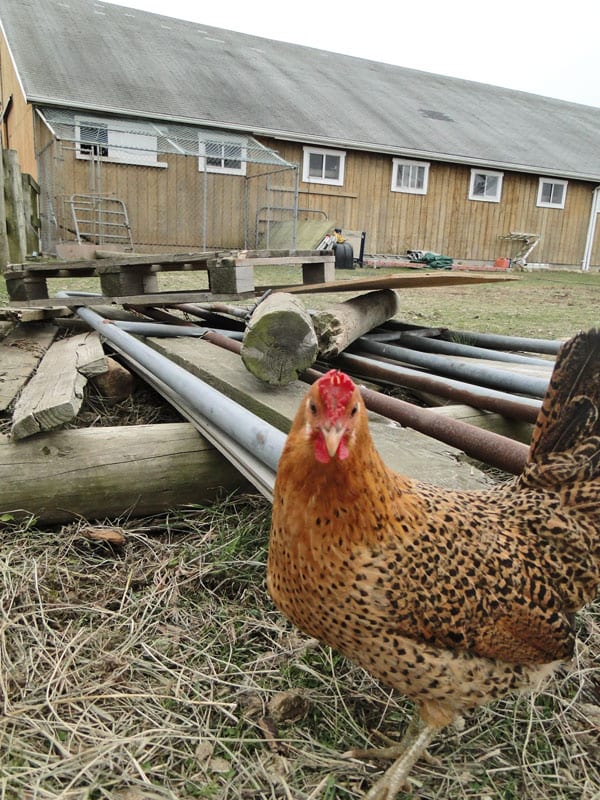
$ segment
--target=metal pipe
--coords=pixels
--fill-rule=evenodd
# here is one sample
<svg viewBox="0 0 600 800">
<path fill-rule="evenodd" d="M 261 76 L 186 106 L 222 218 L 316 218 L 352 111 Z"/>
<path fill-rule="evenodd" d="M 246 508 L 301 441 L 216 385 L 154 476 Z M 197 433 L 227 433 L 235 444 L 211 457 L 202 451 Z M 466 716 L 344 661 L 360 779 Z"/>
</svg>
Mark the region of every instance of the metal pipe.
<svg viewBox="0 0 600 800">
<path fill-rule="evenodd" d="M 461 450 L 470 456 L 512 474 L 519 475 L 526 464 L 529 450 L 528 446 L 501 435 L 441 415 L 429 409 L 424 409 L 407 402 L 361 387 L 361 392 L 369 409 Z"/>
<path fill-rule="evenodd" d="M 559 340 L 552 340 L 465 331 L 446 328 L 440 328 L 435 335 L 443 334 L 454 340 L 499 350 L 535 352 L 550 355 L 556 355 L 563 342 Z M 379 330 L 397 330 L 416 333 L 423 327 L 416 325 L 396 320 L 388 320 Z"/>
<path fill-rule="evenodd" d="M 550 362 L 544 359 L 470 345 L 442 339 L 431 338 L 408 333 L 398 332 L 395 341 L 408 346 L 412 349 L 432 353 L 460 356 L 470 358 L 477 358 L 505 362 L 547 366 L 552 366 Z M 372 335 L 368 334 L 364 337 L 374 341 L 381 341 L 378 334 Z"/>
<path fill-rule="evenodd" d="M 365 337 L 359 337 L 352 346 L 352 352 L 365 351 L 387 358 L 425 368 L 446 376 L 461 378 L 479 385 L 542 398 L 545 394 L 548 384 L 548 379 L 537 378 L 513 373 L 503 370 L 455 361 L 443 356 L 419 352 L 406 348 L 371 341 Z"/>
<path fill-rule="evenodd" d="M 240 320 L 229 317 L 211 310 L 204 309 L 198 304 L 176 304 L 171 307 L 200 319 L 205 323 L 213 324 L 218 323 L 219 327 L 223 329 L 239 330 L 242 331 L 245 329 L 245 324 Z"/>
<path fill-rule="evenodd" d="M 244 337 L 242 332 L 222 330 L 197 326 L 179 325 L 156 323 L 140 321 L 122 321 L 118 320 L 109 322 L 126 332 L 144 336 L 167 337 L 195 337 L 200 338 L 204 337 L 209 330 L 214 330 L 224 335 L 241 340 Z"/>
<path fill-rule="evenodd" d="M 475 345 L 481 345 L 493 349 L 534 352 L 550 355 L 556 355 L 563 343 L 561 340 L 549 340 L 523 337 L 507 336 L 458 330 L 447 330 L 446 333 L 453 338 Z"/>
<path fill-rule="evenodd" d="M 429 409 L 423 409 L 401 400 L 385 396 L 378 392 L 361 387 L 361 392 L 367 408 L 383 415 L 417 431 L 431 436 L 464 452 L 468 455 L 512 474 L 520 474 L 527 460 L 528 447 L 507 437 L 484 430 L 463 422 L 442 416 Z M 239 353 L 242 347 L 239 343 L 213 333 L 207 333 L 206 339 L 233 352 Z M 318 379 L 324 373 L 315 369 L 306 369 L 299 377 L 306 382 L 311 383 Z"/>
<path fill-rule="evenodd" d="M 410 388 L 436 395 L 484 410 L 494 412 L 511 419 L 532 423 L 536 420 L 541 404 L 539 400 L 530 399 L 451 379 L 435 376 L 412 369 L 354 354 L 343 353 L 335 359 L 335 364 L 364 377 Z"/>
<path fill-rule="evenodd" d="M 181 399 L 184 404 L 207 419 L 212 424 L 275 472 L 286 436 L 285 434 L 160 354 L 128 333 L 105 321 L 90 308 L 80 307 L 75 312 L 82 318 L 116 349 L 134 359 L 147 373 L 151 373 Z"/>
</svg>

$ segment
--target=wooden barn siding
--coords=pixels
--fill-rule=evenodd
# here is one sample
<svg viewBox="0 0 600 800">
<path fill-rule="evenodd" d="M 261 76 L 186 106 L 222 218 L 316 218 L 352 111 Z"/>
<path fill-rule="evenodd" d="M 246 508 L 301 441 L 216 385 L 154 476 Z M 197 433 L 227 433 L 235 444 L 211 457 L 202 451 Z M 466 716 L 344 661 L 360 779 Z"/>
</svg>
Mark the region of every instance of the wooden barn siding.
<svg viewBox="0 0 600 800">
<path fill-rule="evenodd" d="M 134 242 L 140 250 L 155 247 L 181 247 L 198 249 L 203 246 L 204 174 L 198 170 L 198 157 L 167 154 L 159 154 L 159 161 L 167 163 L 167 167 L 140 166 L 103 162 L 93 168 L 90 161 L 76 157 L 75 145 L 71 143 L 58 143 L 54 146 L 61 148 L 61 158 L 53 162 L 62 174 L 56 182 L 66 195 L 95 193 L 113 196 L 126 204 Z M 218 175 L 209 173 L 207 182 L 208 194 L 206 207 L 207 223 L 207 248 L 234 248 L 244 246 L 244 180 L 237 176 Z"/>
<path fill-rule="evenodd" d="M 2 148 L 11 149 L 18 151 L 21 171 L 32 176 L 36 181 L 38 178 L 37 165 L 35 156 L 33 114 L 33 108 L 26 103 L 5 41 L 4 36 L 0 36 L 0 96 L 3 109 L 12 94 L 12 105 L 2 126 Z M 9 136 L 4 137 L 7 131 Z"/>
<path fill-rule="evenodd" d="M 325 211 L 330 221 L 343 228 L 367 231 L 366 247 L 369 253 L 404 254 L 407 249 L 431 250 L 449 255 L 458 260 L 493 261 L 498 257 L 515 255 L 515 245 L 498 237 L 516 231 L 541 234 L 540 241 L 529 261 L 580 267 L 583 256 L 594 184 L 569 179 L 565 209 L 550 209 L 536 207 L 539 176 L 504 171 L 501 203 L 468 200 L 471 167 L 431 161 L 427 196 L 391 192 L 392 156 L 346 151 L 344 187 L 338 187 L 300 182 L 300 205 Z M 301 165 L 303 156 L 302 145 L 264 139 L 265 143 L 277 150 L 286 159 Z M 592 264 L 600 265 L 600 229 L 596 235 Z"/>
</svg>

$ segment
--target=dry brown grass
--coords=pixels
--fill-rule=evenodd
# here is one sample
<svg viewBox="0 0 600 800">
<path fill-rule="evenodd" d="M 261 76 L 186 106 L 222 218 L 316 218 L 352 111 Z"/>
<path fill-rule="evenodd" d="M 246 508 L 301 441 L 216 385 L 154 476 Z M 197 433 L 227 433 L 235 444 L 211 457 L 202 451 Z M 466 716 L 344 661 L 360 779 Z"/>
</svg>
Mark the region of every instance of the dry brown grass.
<svg viewBox="0 0 600 800">
<path fill-rule="evenodd" d="M 229 497 L 209 508 L 186 508 L 146 520 L 108 520 L 94 527 L 123 535 L 123 546 L 92 538 L 84 519 L 56 529 L 42 529 L 32 520 L 16 522 L 0 515 L 0 800 L 270 800 L 356 800 L 382 770 L 381 764 L 344 760 L 342 752 L 400 736 L 411 714 L 411 703 L 381 686 L 343 658 L 297 632 L 273 606 L 265 591 L 265 565 L 270 506 L 256 497 Z M 541 694 L 498 701 L 466 718 L 463 728 L 450 728 L 431 747 L 440 764 L 420 761 L 411 775 L 412 796 L 424 800 L 600 800 L 600 607 L 599 603 L 580 614 L 576 658 Z M 519 284 L 441 291 L 418 290 L 401 295 L 402 319 L 423 324 L 561 338 L 598 322 L 599 274 L 527 275 Z M 165 421 L 169 413 L 159 401 L 142 393 L 114 408 L 92 394 L 78 422 L 88 425 Z M 339 277 L 363 277 L 363 271 Z M 284 700 L 295 701 L 286 713 Z"/>
<path fill-rule="evenodd" d="M 410 715 L 410 703 L 382 687 L 343 658 L 298 633 L 283 620 L 266 595 L 264 580 L 270 506 L 255 497 L 230 497 L 210 508 L 191 508 L 151 519 L 108 521 L 96 528 L 119 531 L 125 538 L 122 547 L 91 539 L 84 520 L 50 531 L 5 519 L 0 549 L 1 594 L 0 641 L 2 716 L 0 723 L 0 797 L 9 800 L 135 800 L 213 798 L 232 800 L 359 798 L 383 765 L 344 760 L 343 751 L 399 735 Z M 600 657 L 600 607 L 581 614 L 576 661 L 541 695 L 501 701 L 468 717 L 462 730 L 451 729 L 431 747 L 440 764 L 419 763 L 412 774 L 413 796 L 427 800 L 441 798 L 595 800 L 600 796 L 600 691 L 596 666 Z M 281 700 L 292 698 L 292 711 L 281 710 Z"/>
</svg>

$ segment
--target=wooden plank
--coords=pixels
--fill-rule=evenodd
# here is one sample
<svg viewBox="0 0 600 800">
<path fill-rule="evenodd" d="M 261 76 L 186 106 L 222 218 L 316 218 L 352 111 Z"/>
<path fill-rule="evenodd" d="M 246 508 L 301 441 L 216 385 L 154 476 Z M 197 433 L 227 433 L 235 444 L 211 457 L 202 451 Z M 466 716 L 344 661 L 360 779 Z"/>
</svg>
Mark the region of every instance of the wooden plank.
<svg viewBox="0 0 600 800">
<path fill-rule="evenodd" d="M 236 256 L 235 259 L 238 264 L 246 264 L 254 266 L 283 265 L 298 265 L 314 263 L 335 263 L 335 258 L 332 253 L 327 255 L 313 255 L 307 256 L 297 255 L 281 257 L 265 257 L 243 256 Z"/>
<path fill-rule="evenodd" d="M 126 515 L 142 516 L 162 512 L 180 505 L 210 501 L 222 489 L 228 491 L 245 484 L 239 473 L 188 422 L 151 425 L 85 428 L 45 433 L 17 444 L 6 436 L 0 436 L 0 512 L 9 512 L 16 516 L 32 512 L 43 523 L 62 523 L 79 518 L 94 519 Z"/>
<path fill-rule="evenodd" d="M 204 290 L 192 290 L 179 292 L 175 291 L 171 292 L 166 291 L 153 294 L 147 294 L 110 297 L 99 295 L 91 297 L 83 295 L 70 297 L 52 298 L 19 302 L 17 305 L 22 308 L 65 306 L 73 308 L 82 306 L 87 307 L 116 304 L 123 305 L 152 306 L 166 306 L 190 303 L 216 302 L 247 299 L 254 300 L 255 296 L 254 292 L 242 294 L 213 294 Z"/>
<path fill-rule="evenodd" d="M 50 324 L 19 325 L 11 331 L 0 343 L 0 411 L 4 411 L 10 406 L 32 374 L 48 348 L 58 333 L 58 329 Z"/>
<path fill-rule="evenodd" d="M 106 371 L 105 358 L 98 334 L 94 332 L 75 336 L 55 342 L 48 350 L 41 361 L 36 373 L 23 390 L 15 406 L 11 431 L 14 438 L 19 439 L 54 428 L 73 419 L 80 409 L 83 399 L 83 390 L 88 377 Z"/>
<path fill-rule="evenodd" d="M 0 307 L 0 320 L 8 320 L 16 322 L 37 322 L 64 316 L 72 316 L 71 310 L 64 306 L 56 307 L 20 308 L 16 306 Z"/>
<path fill-rule="evenodd" d="M 307 390 L 307 384 L 297 381 L 275 389 L 256 378 L 242 367 L 240 356 L 203 340 L 165 339 L 150 338 L 145 341 L 153 348 L 283 431 L 287 432 L 298 407 Z M 371 428 L 377 447 L 389 467 L 412 477 L 456 489 L 481 488 L 488 483 L 482 473 L 460 457 L 461 451 L 408 428 L 402 428 L 384 417 L 370 413 Z"/>
<path fill-rule="evenodd" d="M 211 251 L 206 253 L 194 253 L 162 255 L 154 255 L 142 254 L 125 257 L 105 258 L 97 260 L 89 260 L 54 262 L 41 263 L 37 262 L 14 264 L 10 264 L 7 269 L 8 274 L 36 273 L 51 276 L 55 273 L 62 276 L 70 272 L 81 274 L 94 274 L 96 270 L 101 271 L 110 271 L 120 267 L 130 267 L 173 266 L 178 269 L 182 264 L 202 264 L 217 257 L 219 253 Z"/>
<path fill-rule="evenodd" d="M 481 275 L 468 273 L 450 272 L 419 273 L 397 274 L 379 277 L 372 277 L 353 279 L 344 279 L 336 281 L 318 284 L 297 284 L 290 286 L 271 287 L 276 291 L 283 291 L 293 293 L 363 291 L 378 289 L 421 288 L 431 286 L 450 286 L 520 280 L 518 277 L 504 275 Z"/>
</svg>

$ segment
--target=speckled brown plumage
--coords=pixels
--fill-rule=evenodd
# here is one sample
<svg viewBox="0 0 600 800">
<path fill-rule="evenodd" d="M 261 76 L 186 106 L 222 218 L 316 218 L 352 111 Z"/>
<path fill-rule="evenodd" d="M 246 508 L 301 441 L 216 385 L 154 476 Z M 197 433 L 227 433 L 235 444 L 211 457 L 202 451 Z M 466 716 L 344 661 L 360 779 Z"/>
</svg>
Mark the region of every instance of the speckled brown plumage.
<svg viewBox="0 0 600 800">
<path fill-rule="evenodd" d="M 527 688 L 573 654 L 573 613 L 597 595 L 600 583 L 600 331 L 591 331 L 574 338 L 561 350 L 532 440 L 530 460 L 522 475 L 509 484 L 484 491 L 450 491 L 400 476 L 387 468 L 374 448 L 368 427 L 367 413 L 357 388 L 325 402 L 328 390 L 313 384 L 295 417 L 279 466 L 275 490 L 268 562 L 268 590 L 279 609 L 302 630 L 337 649 L 378 678 L 414 700 L 425 723 L 442 727 L 463 711 L 512 691 Z M 335 429 L 337 438 L 328 458 L 322 441 Z"/>
</svg>

